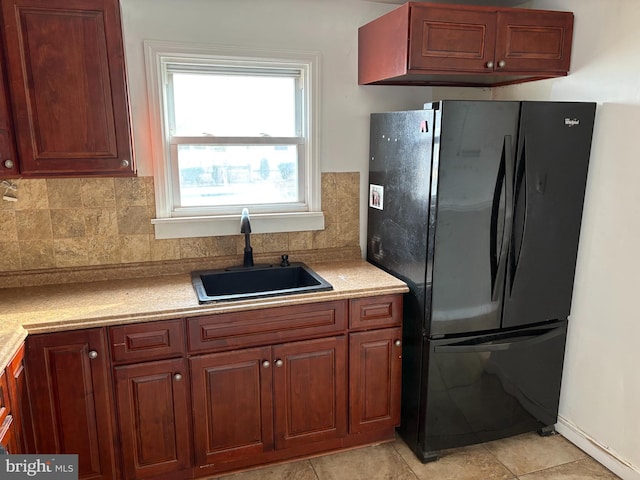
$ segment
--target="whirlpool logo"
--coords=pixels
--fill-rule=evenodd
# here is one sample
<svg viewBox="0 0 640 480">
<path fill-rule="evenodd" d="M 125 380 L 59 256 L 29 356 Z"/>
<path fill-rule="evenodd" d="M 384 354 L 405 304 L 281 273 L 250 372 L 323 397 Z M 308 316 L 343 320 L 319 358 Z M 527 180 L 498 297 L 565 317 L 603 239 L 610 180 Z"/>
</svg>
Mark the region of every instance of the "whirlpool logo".
<svg viewBox="0 0 640 480">
<path fill-rule="evenodd" d="M 63 455 L 50 456 L 42 455 L 11 455 L 0 457 L 0 478 L 9 480 L 32 479 L 65 480 L 78 480 L 78 455 Z"/>
<path fill-rule="evenodd" d="M 580 120 L 575 118 L 565 118 L 564 121 L 565 126 L 572 127 L 580 124 Z"/>
</svg>

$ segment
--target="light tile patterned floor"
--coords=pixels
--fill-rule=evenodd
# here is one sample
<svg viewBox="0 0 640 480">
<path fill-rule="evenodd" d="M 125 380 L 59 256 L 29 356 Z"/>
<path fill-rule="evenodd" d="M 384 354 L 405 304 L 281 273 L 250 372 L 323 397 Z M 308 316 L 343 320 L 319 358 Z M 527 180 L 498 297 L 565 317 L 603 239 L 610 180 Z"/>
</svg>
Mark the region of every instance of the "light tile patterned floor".
<svg viewBox="0 0 640 480">
<path fill-rule="evenodd" d="M 401 440 L 383 444 L 245 472 L 221 477 L 221 480 L 594 480 L 614 480 L 619 478 L 559 435 L 544 437 L 531 433 L 483 444 L 443 451 L 438 461 L 423 465 Z"/>
</svg>

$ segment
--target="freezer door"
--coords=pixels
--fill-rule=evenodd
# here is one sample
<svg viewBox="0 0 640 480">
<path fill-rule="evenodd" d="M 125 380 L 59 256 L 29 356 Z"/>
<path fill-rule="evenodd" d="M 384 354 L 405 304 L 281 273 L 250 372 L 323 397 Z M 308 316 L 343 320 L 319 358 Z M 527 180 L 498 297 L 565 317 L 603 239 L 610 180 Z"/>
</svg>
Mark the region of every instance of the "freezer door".
<svg viewBox="0 0 640 480">
<path fill-rule="evenodd" d="M 523 102 L 514 184 L 514 207 L 513 224 L 508 261 L 503 318 L 503 327 L 509 327 L 567 318 L 570 312 L 574 276 L 595 111 L 595 104 L 582 103 Z"/>
<path fill-rule="evenodd" d="M 458 101 L 443 101 L 441 110 L 442 114 L 440 135 L 436 134 L 434 150 L 434 176 L 438 178 L 437 184 L 432 184 L 432 195 L 437 195 L 437 204 L 433 253 L 432 306 L 428 336 L 495 329 L 499 329 L 506 266 L 508 237 L 511 226 L 510 208 L 506 208 L 512 201 L 511 183 L 506 180 L 512 176 L 515 157 L 515 144 L 520 102 Z"/>
<path fill-rule="evenodd" d="M 426 394 L 426 412 L 422 422 L 420 441 L 413 449 L 423 461 L 435 459 L 439 450 L 494 440 L 540 429 L 552 430 L 557 420 L 567 326 L 566 320 L 545 326 L 486 335 L 445 340 L 428 341 L 428 386 Z"/>
</svg>

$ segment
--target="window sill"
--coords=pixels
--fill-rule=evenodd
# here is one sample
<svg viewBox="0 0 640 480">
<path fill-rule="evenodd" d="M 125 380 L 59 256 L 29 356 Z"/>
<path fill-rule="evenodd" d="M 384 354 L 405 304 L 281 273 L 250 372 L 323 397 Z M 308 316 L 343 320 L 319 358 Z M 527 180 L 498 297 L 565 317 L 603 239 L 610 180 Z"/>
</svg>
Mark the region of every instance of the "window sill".
<svg viewBox="0 0 640 480">
<path fill-rule="evenodd" d="M 155 227 L 155 239 L 164 239 L 218 236 L 235 235 L 240 233 L 240 214 L 214 217 L 183 217 L 156 219 L 150 220 Z M 300 213 L 274 214 L 252 214 L 250 218 L 252 233 L 274 233 L 319 230 L 324 230 L 324 216 L 322 212 L 304 212 Z"/>
</svg>

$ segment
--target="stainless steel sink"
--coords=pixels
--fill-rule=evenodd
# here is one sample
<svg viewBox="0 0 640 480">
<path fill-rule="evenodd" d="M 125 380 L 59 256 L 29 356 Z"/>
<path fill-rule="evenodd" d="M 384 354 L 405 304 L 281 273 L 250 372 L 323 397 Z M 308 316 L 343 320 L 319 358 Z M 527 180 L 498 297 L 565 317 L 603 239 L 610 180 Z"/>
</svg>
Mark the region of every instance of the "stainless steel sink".
<svg viewBox="0 0 640 480">
<path fill-rule="evenodd" d="M 191 273 L 193 285 L 197 294 L 199 303 L 240 300 L 332 290 L 333 286 L 303 263 L 292 263 L 286 266 L 272 265 L 249 267 L 243 267 L 221 270 L 196 271 Z"/>
</svg>

